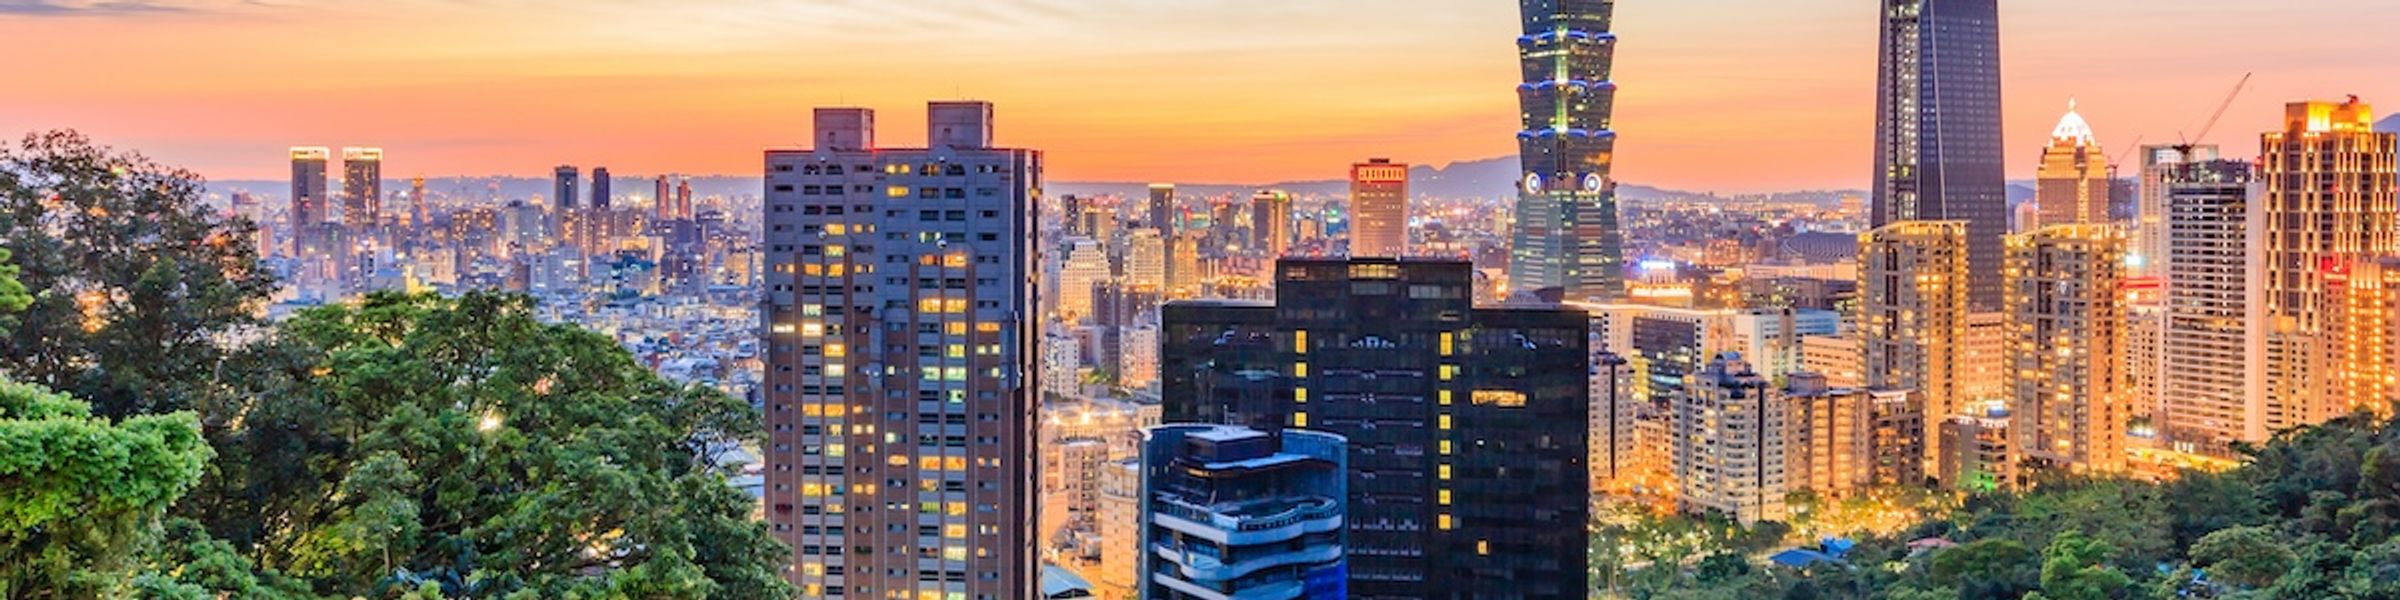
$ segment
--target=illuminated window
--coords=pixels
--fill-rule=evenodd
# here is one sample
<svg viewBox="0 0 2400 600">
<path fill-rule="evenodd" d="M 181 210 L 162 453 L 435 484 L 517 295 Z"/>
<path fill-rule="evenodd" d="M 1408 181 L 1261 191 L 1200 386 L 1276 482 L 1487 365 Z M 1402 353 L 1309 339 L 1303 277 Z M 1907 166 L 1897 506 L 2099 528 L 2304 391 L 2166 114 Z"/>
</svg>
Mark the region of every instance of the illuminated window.
<svg viewBox="0 0 2400 600">
<path fill-rule="evenodd" d="M 951 344 L 946 347 L 946 351 L 945 355 L 949 358 L 965 358 L 965 344 Z"/>
<path fill-rule="evenodd" d="M 1000 329 L 1000 325 L 995 322 L 984 322 L 976 324 L 976 331 L 984 333 L 997 333 Z"/>
<path fill-rule="evenodd" d="M 1303 428 L 1308 427 L 1308 415 L 1304 412 L 1295 412 L 1293 415 L 1293 426 Z"/>
<path fill-rule="evenodd" d="M 816 337 L 824 335 L 824 324 L 816 322 L 802 323 L 801 330 L 802 335 L 812 337 Z"/>
<path fill-rule="evenodd" d="M 966 335 L 968 326 L 966 322 L 952 322 L 945 324 L 945 330 L 946 335 L 961 336 Z"/>
<path fill-rule="evenodd" d="M 887 196 L 893 198 L 903 198 L 909 196 L 911 192 L 910 188 L 903 186 L 888 186 L 886 192 Z"/>
<path fill-rule="evenodd" d="M 1294 333 L 1294 353 L 1305 355 L 1308 351 L 1308 332 L 1304 330 L 1296 330 Z"/>
<path fill-rule="evenodd" d="M 1458 368 L 1456 365 L 1441 365 L 1439 368 L 1439 379 L 1443 381 L 1449 381 L 1455 378 Z"/>
<path fill-rule="evenodd" d="M 1471 397 L 1473 404 L 1481 406 L 1494 406 L 1512 408 L 1520 408 L 1526 405 L 1526 395 L 1519 392 L 1503 390 L 1477 390 L 1472 393 Z"/>
<path fill-rule="evenodd" d="M 1293 369 L 1293 377 L 1308 377 L 1308 363 L 1295 363 Z"/>
<path fill-rule="evenodd" d="M 840 458 L 846 456 L 846 444 L 827 444 L 825 451 L 826 456 L 836 458 Z"/>
<path fill-rule="evenodd" d="M 1294 388 L 1294 399 L 1295 403 L 1304 403 L 1308 402 L 1308 392 L 1307 388 Z"/>
<path fill-rule="evenodd" d="M 1449 390 L 1440 390 L 1437 392 L 1438 400 L 1438 404 L 1442 406 L 1448 406 L 1452 404 L 1452 392 Z"/>
<path fill-rule="evenodd" d="M 1452 427 L 1452 420 L 1451 415 L 1443 414 L 1437 417 L 1438 430 L 1450 430 Z"/>
<path fill-rule="evenodd" d="M 842 344 L 835 343 L 824 346 L 823 356 L 830 358 L 842 358 L 846 357 L 846 345 Z"/>
<path fill-rule="evenodd" d="M 1452 504 L 1452 499 L 1451 490 L 1447 489 L 1440 489 L 1437 493 L 1437 504 L 1443 506 L 1447 506 Z"/>
<path fill-rule="evenodd" d="M 842 377 L 846 375 L 846 365 L 840 364 L 829 364 L 824 366 L 823 373 L 824 377 Z"/>
<path fill-rule="evenodd" d="M 1442 464 L 1437 466 L 1437 478 L 1441 480 L 1447 480 L 1451 479 L 1451 466 L 1447 464 Z"/>
<path fill-rule="evenodd" d="M 1477 551 L 1478 555 L 1489 555 L 1490 549 L 1488 540 L 1479 540 L 1477 542 Z"/>
<path fill-rule="evenodd" d="M 838 258 L 846 255 L 846 248 L 842 245 L 829 245 L 824 248 L 825 256 L 833 258 Z"/>
<path fill-rule="evenodd" d="M 1437 528 L 1441 530 L 1450 530 L 1454 528 L 1454 524 L 1451 515 L 1447 514 L 1439 514 L 1437 517 Z"/>
<path fill-rule="evenodd" d="M 1452 440 L 1442 440 L 1438 442 L 1439 454 L 1448 455 L 1453 452 Z"/>
<path fill-rule="evenodd" d="M 1454 355 L 1454 334 L 1450 332 L 1442 332 L 1439 336 L 1439 355 L 1446 357 Z"/>
</svg>

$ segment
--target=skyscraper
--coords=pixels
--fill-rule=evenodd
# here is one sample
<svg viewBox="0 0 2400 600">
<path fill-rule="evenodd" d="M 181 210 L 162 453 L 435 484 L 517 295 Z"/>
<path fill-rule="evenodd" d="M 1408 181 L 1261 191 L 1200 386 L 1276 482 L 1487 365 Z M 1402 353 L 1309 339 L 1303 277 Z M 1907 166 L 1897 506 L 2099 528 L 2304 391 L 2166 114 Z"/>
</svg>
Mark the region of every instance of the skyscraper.
<svg viewBox="0 0 2400 600">
<path fill-rule="evenodd" d="M 1137 570 L 1142 598 L 1343 600 L 1347 598 L 1345 571 L 1348 449 L 1342 436 L 1322 432 L 1299 430 L 1263 431 L 1224 425 L 1166 425 L 1146 430 L 1141 455 L 1140 561 Z"/>
<path fill-rule="evenodd" d="M 2269 432 L 2313 425 L 2347 414 L 2358 400 L 2337 395 L 2334 387 L 2345 365 L 2337 362 L 2336 345 L 2358 332 L 2347 332 L 2328 293 L 2359 264 L 2400 253 L 2400 189 L 2395 188 L 2395 154 L 2400 151 L 2400 135 L 2372 132 L 2372 108 L 2354 98 L 2342 103 L 2314 101 L 2287 104 L 2283 130 L 2262 135 L 2262 194 L 2255 199 L 2264 215 L 2261 268 L 2253 270 L 2263 283 L 2263 302 L 2250 307 L 2254 313 L 2247 330 L 2263 336 L 2264 418 Z"/>
<path fill-rule="evenodd" d="M 1388 159 L 1379 158 L 1352 165 L 1349 178 L 1349 199 L 1352 218 L 1350 234 L 1350 255 L 1362 257 L 1397 257 L 1406 255 L 1407 249 L 1409 202 L 1409 165 L 1394 163 Z"/>
<path fill-rule="evenodd" d="M 580 170 L 575 166 L 561 165 L 554 170 L 554 181 L 551 199 L 551 207 L 554 213 L 563 217 L 567 212 L 577 210 L 578 206 L 578 189 L 580 181 Z"/>
<path fill-rule="evenodd" d="M 1518 87 L 1523 128 L 1517 134 L 1522 171 L 1509 267 L 1511 287 L 1519 292 L 1561 287 L 1573 299 L 1614 299 L 1624 295 L 1623 240 L 1611 170 L 1615 137 L 1611 118 L 1616 85 L 1611 79 L 1616 38 L 1611 29 L 1614 0 L 1520 0 L 1523 34 L 1518 38 L 1523 82 Z"/>
<path fill-rule="evenodd" d="M 1161 234 L 1170 237 L 1177 233 L 1174 216 L 1176 207 L 1175 197 L 1176 185 L 1169 183 L 1158 183 L 1149 185 L 1149 223 L 1152 228 L 1159 230 Z"/>
<path fill-rule="evenodd" d="M 1878 227 L 1901 221 L 1961 221 L 1967 227 L 1970 301 L 1979 310 L 1998 310 L 2001 304 L 2001 238 L 2009 229 L 2002 134 L 1998 0 L 1882 0 L 1875 183 L 1871 223 Z"/>
<path fill-rule="evenodd" d="M 604 212 L 608 210 L 611 204 L 610 197 L 613 192 L 611 188 L 612 182 L 608 167 L 595 167 L 591 173 L 591 190 L 589 206 L 594 210 Z"/>
<path fill-rule="evenodd" d="M 2074 102 L 2069 102 L 2069 110 L 2054 129 L 2049 143 L 2044 149 L 2037 175 L 2036 203 L 2039 210 L 2038 225 L 2043 226 L 2111 223 L 2110 198 L 2112 179 L 2105 151 L 2098 143 L 2090 126 L 2074 109 Z"/>
<path fill-rule="evenodd" d="M 1056 304 L 1061 316 L 1071 322 L 1078 321 L 1093 314 L 1094 286 L 1108 278 L 1108 259 L 1100 243 L 1087 237 L 1072 237 L 1060 241 L 1059 248 L 1061 266 Z"/>
<path fill-rule="evenodd" d="M 2116 227 L 2108 224 L 2049 225 L 2033 232 L 2007 237 L 2005 269 L 2008 312 L 2006 349 L 2011 427 L 2019 451 L 2031 463 L 2081 473 L 2110 473 L 2124 470 L 2126 425 L 2132 414 L 2125 391 L 2126 309 L 2122 296 L 2125 239 Z"/>
<path fill-rule="evenodd" d="M 1292 199 L 1289 193 L 1278 190 L 1263 190 L 1253 196 L 1251 211 L 1251 235 L 1254 247 L 1268 257 L 1282 257 L 1291 245 L 1292 232 L 1291 221 Z"/>
<path fill-rule="evenodd" d="M 934 102 L 924 149 L 877 146 L 869 109 L 817 109 L 813 149 L 769 150 L 765 155 L 767 273 L 761 319 L 767 324 L 765 402 L 768 430 L 765 513 L 775 535 L 794 549 L 792 578 L 809 598 L 1032 598 L 1036 595 L 1034 409 L 1038 333 L 1034 319 L 1035 211 L 1043 185 L 1041 152 L 991 146 L 991 105 L 979 102 Z"/>
<path fill-rule="evenodd" d="M 1589 316 L 1580 311 L 1550 307 L 1490 308 L 1472 306 L 1473 270 L 1467 262 L 1379 258 L 1285 259 L 1277 263 L 1274 303 L 1227 301 L 1178 302 L 1166 306 L 1162 334 L 1162 394 L 1166 422 L 1239 424 L 1261 429 L 1285 426 L 1344 435 L 1358 451 L 1350 455 L 1350 592 L 1355 598 L 1446 598 L 1463 590 L 1506 590 L 1512 598 L 1583 598 L 1587 579 L 1585 528 L 1588 509 Z"/>
<path fill-rule="evenodd" d="M 2249 162 L 2212 160 L 2163 164 L 2161 176 L 2165 220 L 2163 268 L 2166 278 L 2165 329 L 2160 369 L 2169 376 L 2161 378 L 2163 418 L 2157 423 L 2162 434 L 2180 450 L 2228 452 L 2236 441 L 2263 441 L 2267 436 L 2263 403 L 2249 400 L 2263 394 L 2247 360 L 2251 354 L 2246 322 L 2252 300 L 2248 293 L 2259 274 L 2251 270 L 2251 241 L 2260 234 L 2250 227 L 2253 166 Z"/>
<path fill-rule="evenodd" d="M 1961 364 L 1969 315 L 1967 286 L 1962 284 L 1969 278 L 1969 224 L 1959 221 L 1909 221 L 1885 225 L 1860 236 L 1860 330 L 1868 388 L 1880 390 L 1914 390 L 1919 394 L 1922 419 L 1918 439 L 1925 441 L 1919 472 L 1931 472 L 1940 453 L 1938 425 L 1963 405 L 1962 383 L 1965 367 Z"/>
<path fill-rule="evenodd" d="M 380 220 L 382 198 L 381 185 L 381 170 L 383 151 L 379 148 L 346 147 L 342 152 L 344 171 L 343 187 L 344 211 L 342 222 L 359 239 L 370 237 Z"/>
<path fill-rule="evenodd" d="M 321 147 L 295 147 L 290 150 L 292 169 L 290 203 L 290 215 L 295 235 L 325 221 L 328 208 L 328 163 L 331 150 Z"/>
</svg>

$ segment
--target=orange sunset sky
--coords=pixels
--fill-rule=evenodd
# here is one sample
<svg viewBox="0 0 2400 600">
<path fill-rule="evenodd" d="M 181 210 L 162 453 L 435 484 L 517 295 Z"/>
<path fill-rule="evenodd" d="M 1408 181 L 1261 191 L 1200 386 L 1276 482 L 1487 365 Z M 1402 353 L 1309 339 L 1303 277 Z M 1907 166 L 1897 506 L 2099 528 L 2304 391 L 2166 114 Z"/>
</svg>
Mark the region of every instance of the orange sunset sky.
<svg viewBox="0 0 2400 600">
<path fill-rule="evenodd" d="M 925 99 L 967 97 L 997 102 L 1002 143 L 1048 150 L 1051 179 L 1244 183 L 1339 178 L 1350 161 L 1375 155 L 1431 165 L 1513 152 L 1516 3 L 1490 0 L 0 0 L 0 136 L 66 126 L 217 179 L 281 179 L 287 145 L 384 146 L 388 175 L 546 175 L 553 164 L 604 165 L 619 173 L 755 174 L 761 149 L 806 139 L 810 107 L 853 104 L 877 108 L 886 143 L 919 143 Z M 2012 176 L 2030 176 L 2043 139 L 2073 95 L 2111 153 L 2136 141 L 2170 142 L 2197 129 L 2245 71 L 2258 76 L 2209 140 L 2247 157 L 2287 100 L 2355 95 L 2400 110 L 2400 3 L 2392 0 L 2009 0 L 2004 3 L 2005 87 Z M 1628 0 L 1618 4 L 1619 178 L 1630 183 L 1726 192 L 1865 186 L 1870 170 L 1876 25 L 1874 0 Z"/>
</svg>

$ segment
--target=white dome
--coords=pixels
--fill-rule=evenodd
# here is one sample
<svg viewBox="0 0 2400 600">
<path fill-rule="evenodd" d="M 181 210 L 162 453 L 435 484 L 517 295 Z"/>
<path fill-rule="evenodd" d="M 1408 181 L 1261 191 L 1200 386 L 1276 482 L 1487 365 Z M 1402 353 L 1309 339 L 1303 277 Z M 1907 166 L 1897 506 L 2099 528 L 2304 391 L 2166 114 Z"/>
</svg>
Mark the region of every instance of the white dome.
<svg viewBox="0 0 2400 600">
<path fill-rule="evenodd" d="M 2094 134 L 2090 126 L 2076 111 L 2076 102 L 2071 99 L 2069 103 L 2069 110 L 2062 118 L 2053 131 L 2053 139 L 2061 141 L 2068 140 L 2073 140 L 2082 145 L 2096 145 Z"/>
</svg>

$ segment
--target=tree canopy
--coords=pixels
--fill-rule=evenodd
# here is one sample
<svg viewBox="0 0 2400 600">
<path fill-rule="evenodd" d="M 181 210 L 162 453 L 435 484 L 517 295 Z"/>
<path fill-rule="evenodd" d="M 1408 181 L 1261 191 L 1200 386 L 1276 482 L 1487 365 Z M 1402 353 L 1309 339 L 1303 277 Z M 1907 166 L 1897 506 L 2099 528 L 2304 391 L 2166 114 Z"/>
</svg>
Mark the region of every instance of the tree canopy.
<svg viewBox="0 0 2400 600">
<path fill-rule="evenodd" d="M 0 145 L 0 246 L 10 250 L 23 286 L 31 291 L 22 314 L 0 336 L 0 370 L 18 379 L 64 391 L 93 404 L 98 414 L 114 417 L 180 410 L 217 386 L 213 371 L 232 333 L 248 323 L 274 289 L 273 278 L 260 268 L 251 239 L 256 228 L 245 220 L 226 216 L 204 205 L 201 179 L 190 172 L 162 167 L 135 153 L 117 153 L 69 130 L 30 134 L 14 145 Z"/>
<path fill-rule="evenodd" d="M 92 416 L 87 403 L 32 385 L 0 381 L 0 558 L 0 598 L 86 598 L 126 596 L 132 576 L 143 568 L 143 552 L 159 530 L 161 518 L 168 506 L 194 486 L 211 454 L 200 435 L 196 417 L 189 413 L 141 416 L 116 423 Z"/>
<path fill-rule="evenodd" d="M 610 339 L 570 325 L 540 323 L 528 297 L 484 294 L 449 299 L 428 295 L 376 294 L 355 305 L 308 310 L 281 324 L 272 339 L 227 364 L 254 392 L 238 402 L 214 407 L 210 436 L 222 457 L 187 511 L 265 570 L 302 581 L 319 594 L 389 593 L 429 586 L 453 596 L 518 597 L 766 598 L 790 596 L 777 570 L 790 555 L 750 518 L 753 501 L 728 485 L 709 450 L 759 432 L 754 409 L 711 389 L 673 385 L 642 367 Z"/>
</svg>

